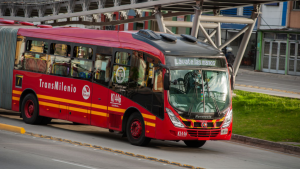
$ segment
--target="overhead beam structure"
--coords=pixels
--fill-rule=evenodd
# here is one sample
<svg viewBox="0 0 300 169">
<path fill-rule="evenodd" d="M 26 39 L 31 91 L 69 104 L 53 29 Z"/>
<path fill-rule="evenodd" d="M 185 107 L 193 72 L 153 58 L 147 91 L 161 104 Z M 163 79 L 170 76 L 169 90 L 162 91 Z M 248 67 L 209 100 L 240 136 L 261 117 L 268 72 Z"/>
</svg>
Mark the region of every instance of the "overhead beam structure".
<svg viewBox="0 0 300 169">
<path fill-rule="evenodd" d="M 289 0 L 238 0 L 169 0 L 86 0 L 0 0 L 0 18 L 15 20 L 19 21 L 38 22 L 44 23 L 51 21 L 53 26 L 61 26 L 69 24 L 77 24 L 105 26 L 115 25 L 150 20 L 156 20 L 160 32 L 165 32 L 174 33 L 165 26 L 178 27 L 192 27 L 191 36 L 198 37 L 199 28 L 205 37 L 204 41 L 209 43 L 216 48 L 220 50 L 228 45 L 239 36 L 244 35 L 233 66 L 235 75 L 237 74 L 242 58 L 243 57 L 258 16 L 262 4 L 287 1 Z M 233 37 L 222 44 L 221 37 L 221 23 L 227 23 L 246 24 L 245 28 L 241 30 Z M 220 11 L 228 9 L 249 6 L 254 6 L 251 18 L 233 17 L 225 17 L 220 15 Z M 194 18 L 192 22 L 183 22 L 167 21 L 163 18 L 186 15 L 189 15 L 194 13 Z M 128 19 L 127 15 L 128 11 L 134 8 L 137 17 Z M 141 11 L 151 11 L 154 15 L 142 17 Z M 123 19 L 113 19 L 113 12 L 119 12 Z M 108 22 L 101 22 L 100 15 L 103 14 L 107 17 Z M 93 22 L 85 20 L 86 16 L 92 16 Z M 200 15 L 207 12 L 211 12 L 215 16 Z M 212 33 L 208 34 L 206 29 L 213 29 Z M 73 17 L 78 18 L 76 21 L 72 21 Z M 214 35 L 214 41 L 212 38 Z"/>
</svg>

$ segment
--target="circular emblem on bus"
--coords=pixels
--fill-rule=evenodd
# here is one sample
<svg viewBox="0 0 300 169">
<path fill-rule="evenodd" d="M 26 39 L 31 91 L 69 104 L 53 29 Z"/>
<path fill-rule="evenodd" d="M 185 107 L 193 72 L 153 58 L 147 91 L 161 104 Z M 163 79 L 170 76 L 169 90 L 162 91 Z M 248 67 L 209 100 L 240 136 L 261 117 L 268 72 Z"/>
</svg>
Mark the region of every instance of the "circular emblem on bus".
<svg viewBox="0 0 300 169">
<path fill-rule="evenodd" d="M 200 125 L 204 128 L 208 127 L 207 126 L 207 123 L 205 122 L 204 122 Z"/>
<path fill-rule="evenodd" d="M 116 72 L 116 79 L 117 83 L 122 83 L 125 79 L 125 69 L 123 67 L 119 67 Z"/>
<path fill-rule="evenodd" d="M 82 90 L 82 95 L 85 100 L 87 100 L 90 96 L 90 89 L 88 85 L 85 85 Z"/>
</svg>

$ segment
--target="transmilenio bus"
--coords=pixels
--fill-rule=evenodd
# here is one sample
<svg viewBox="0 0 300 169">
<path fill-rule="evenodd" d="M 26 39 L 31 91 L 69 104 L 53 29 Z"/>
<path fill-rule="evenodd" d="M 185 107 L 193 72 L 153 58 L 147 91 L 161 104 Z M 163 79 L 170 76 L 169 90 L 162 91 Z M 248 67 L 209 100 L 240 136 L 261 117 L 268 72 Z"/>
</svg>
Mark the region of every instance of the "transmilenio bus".
<svg viewBox="0 0 300 169">
<path fill-rule="evenodd" d="M 170 34 L 156 33 L 150 30 L 141 30 L 137 32 L 126 32 L 95 30 L 76 28 L 45 28 L 9 26 L 2 23 L 0 27 L 0 56 L 1 94 L 0 107 L 20 112 L 25 123 L 32 124 L 47 124 L 53 119 L 61 119 L 83 124 L 96 126 L 120 132 L 127 137 L 130 143 L 136 145 L 146 145 L 152 139 L 182 141 L 189 147 L 202 147 L 207 140 L 230 140 L 232 133 L 232 108 L 230 74 L 225 56 L 212 46 L 188 35 L 175 36 Z"/>
</svg>

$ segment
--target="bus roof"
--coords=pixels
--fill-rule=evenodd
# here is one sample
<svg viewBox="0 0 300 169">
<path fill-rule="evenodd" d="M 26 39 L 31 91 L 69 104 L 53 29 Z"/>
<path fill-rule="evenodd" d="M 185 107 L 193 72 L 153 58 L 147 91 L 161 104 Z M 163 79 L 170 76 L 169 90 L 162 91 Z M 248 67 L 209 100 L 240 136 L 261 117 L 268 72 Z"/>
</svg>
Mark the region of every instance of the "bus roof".
<svg viewBox="0 0 300 169">
<path fill-rule="evenodd" d="M 143 51 L 148 53 L 159 57 L 164 63 L 163 59 L 164 55 L 181 56 L 221 56 L 220 51 L 216 49 L 210 45 L 199 41 L 196 43 L 190 42 L 181 37 L 177 37 L 176 42 L 171 42 L 163 38 L 153 40 L 142 36 L 138 33 L 133 31 L 119 31 L 98 30 L 78 28 L 66 27 L 61 27 L 59 28 L 31 28 L 27 29 L 22 28 L 18 30 L 18 35 L 46 39 L 79 43 L 120 48 L 130 49 Z"/>
</svg>

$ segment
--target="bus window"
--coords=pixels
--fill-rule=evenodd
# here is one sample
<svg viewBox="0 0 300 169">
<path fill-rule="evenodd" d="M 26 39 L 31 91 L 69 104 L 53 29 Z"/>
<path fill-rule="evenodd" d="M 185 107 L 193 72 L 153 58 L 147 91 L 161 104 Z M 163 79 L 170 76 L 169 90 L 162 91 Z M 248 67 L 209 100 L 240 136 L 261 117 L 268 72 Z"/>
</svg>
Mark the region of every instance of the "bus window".
<svg viewBox="0 0 300 169">
<path fill-rule="evenodd" d="M 76 58 L 71 60 L 71 77 L 86 79 L 91 79 L 92 77 L 92 72 L 93 62 L 89 60 L 76 59 Z"/>
<path fill-rule="evenodd" d="M 69 58 L 57 56 L 51 55 L 49 55 L 48 58 L 48 68 L 47 73 L 50 74 L 62 76 L 69 76 L 70 72 L 70 63 L 71 59 Z"/>
<path fill-rule="evenodd" d="M 126 66 L 114 65 L 113 68 L 112 78 L 112 82 L 118 85 L 128 86 L 127 85 L 129 77 L 129 73 L 130 67 Z"/>
<path fill-rule="evenodd" d="M 97 83 L 105 85 L 108 85 L 108 83 L 110 79 L 111 60 L 111 56 L 107 56 L 99 54 L 96 54 L 95 67 L 95 76 L 94 78 Z"/>
<path fill-rule="evenodd" d="M 159 67 L 154 67 L 154 72 L 155 72 L 153 80 L 153 92 L 152 109 L 152 113 L 159 117 L 163 119 L 164 117 L 164 105 L 163 80 L 163 74 Z"/>
<path fill-rule="evenodd" d="M 59 56 L 63 56 L 70 57 L 71 55 L 71 47 L 70 45 L 62 44 L 52 43 L 50 47 L 50 54 L 58 55 Z"/>
<path fill-rule="evenodd" d="M 134 51 L 133 50 L 133 55 L 131 61 L 130 78 L 133 82 L 139 86 L 146 86 L 145 79 L 146 66 L 147 66 L 142 52 Z"/>
<path fill-rule="evenodd" d="M 34 71 L 35 72 L 46 73 L 47 69 L 47 55 L 45 54 L 30 52 L 25 52 L 24 57 L 24 70 Z"/>
<path fill-rule="evenodd" d="M 115 56 L 115 60 L 114 63 L 119 64 L 126 65 L 130 66 L 130 60 L 131 58 L 130 53 L 124 52 L 117 52 Z"/>
<path fill-rule="evenodd" d="M 26 46 L 26 51 L 41 53 L 43 53 L 47 54 L 48 50 L 48 43 L 43 41 L 29 40 L 28 39 Z"/>
<path fill-rule="evenodd" d="M 75 46 L 74 49 L 73 53 L 73 57 L 87 59 L 91 60 L 93 55 L 93 49 L 91 48 L 79 46 Z"/>
<path fill-rule="evenodd" d="M 25 51 L 25 37 L 21 36 L 18 36 L 17 39 L 16 52 L 14 66 L 15 69 L 22 69 L 22 60 L 24 59 L 24 55 L 23 55 Z"/>
</svg>

